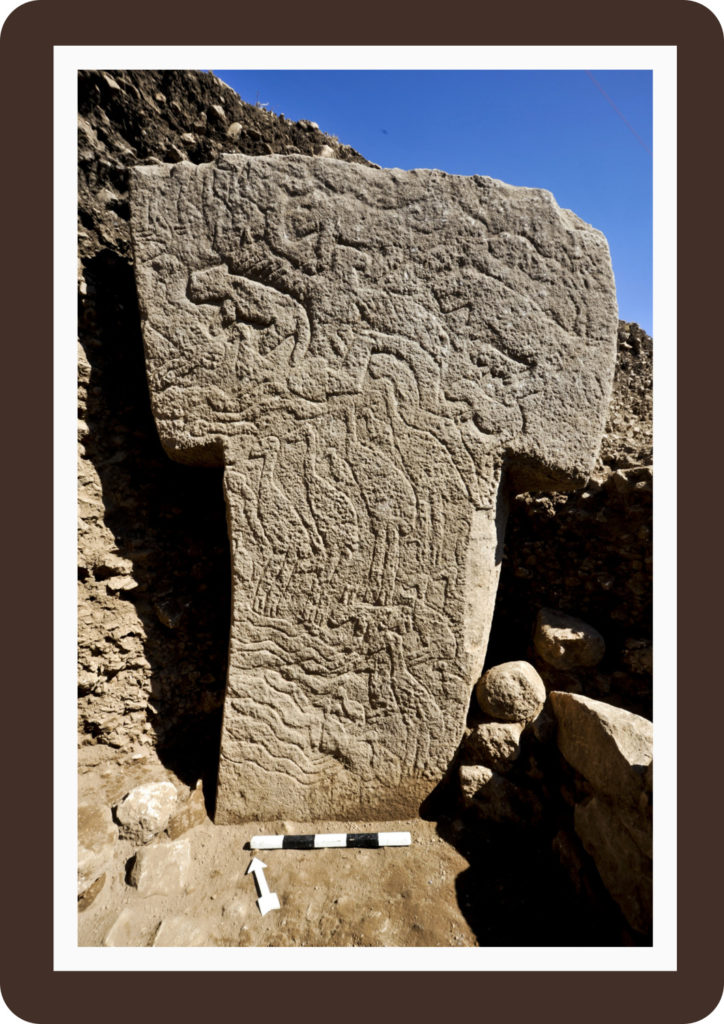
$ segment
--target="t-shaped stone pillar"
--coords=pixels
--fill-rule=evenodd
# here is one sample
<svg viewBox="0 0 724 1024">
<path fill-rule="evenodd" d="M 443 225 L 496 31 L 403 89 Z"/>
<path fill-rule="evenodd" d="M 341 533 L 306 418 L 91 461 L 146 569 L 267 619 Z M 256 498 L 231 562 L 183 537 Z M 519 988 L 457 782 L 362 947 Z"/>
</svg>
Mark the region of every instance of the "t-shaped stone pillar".
<svg viewBox="0 0 724 1024">
<path fill-rule="evenodd" d="M 617 311 L 606 239 L 541 190 L 514 188 L 488 178 L 451 176 L 435 170 L 384 170 L 319 158 L 231 156 L 198 167 L 187 163 L 137 168 L 132 175 L 132 231 L 151 401 L 162 443 L 170 456 L 183 462 L 223 466 L 233 566 L 232 622 L 215 820 L 404 818 L 415 814 L 448 765 L 462 735 L 472 688 L 482 669 L 500 567 L 506 488 L 574 487 L 586 481 L 602 435 L 614 371 Z"/>
</svg>

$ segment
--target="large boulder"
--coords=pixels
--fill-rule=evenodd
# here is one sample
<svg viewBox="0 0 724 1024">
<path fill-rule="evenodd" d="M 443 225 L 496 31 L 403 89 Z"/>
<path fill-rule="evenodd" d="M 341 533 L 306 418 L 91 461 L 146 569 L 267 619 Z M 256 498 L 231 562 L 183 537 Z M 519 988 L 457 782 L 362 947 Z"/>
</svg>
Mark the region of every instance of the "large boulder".
<svg viewBox="0 0 724 1024">
<path fill-rule="evenodd" d="M 550 701 L 557 720 L 557 742 L 560 751 L 571 766 L 577 770 L 590 784 L 593 789 L 618 804 L 637 807 L 650 775 L 646 770 L 653 760 L 653 726 L 650 721 L 615 706 L 580 695 L 557 691 L 551 691 Z"/>
<path fill-rule="evenodd" d="M 644 934 L 650 931 L 652 903 L 652 825 L 653 726 L 648 720 L 616 707 L 578 695 L 553 690 L 549 697 L 557 720 L 557 740 L 559 749 L 567 761 L 588 783 L 589 795 L 581 800 L 574 809 L 575 829 L 586 850 L 592 857 L 602 881 L 618 904 L 631 927 Z"/>
<path fill-rule="evenodd" d="M 158 927 L 158 919 L 142 905 L 131 905 L 123 908 L 105 933 L 102 943 L 104 947 L 135 947 L 148 945 L 150 939 Z"/>
<path fill-rule="evenodd" d="M 574 813 L 575 829 L 585 849 L 592 857 L 604 884 L 621 909 L 630 926 L 642 934 L 650 930 L 652 918 L 652 861 L 611 803 L 603 798 L 594 797 L 576 806 Z"/>
</svg>

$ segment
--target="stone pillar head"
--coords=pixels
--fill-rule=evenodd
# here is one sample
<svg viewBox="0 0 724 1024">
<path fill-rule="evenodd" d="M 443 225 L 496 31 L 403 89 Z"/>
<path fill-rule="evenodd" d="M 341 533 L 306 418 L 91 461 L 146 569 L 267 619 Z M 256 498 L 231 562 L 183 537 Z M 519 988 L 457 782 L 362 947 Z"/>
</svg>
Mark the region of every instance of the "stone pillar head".
<svg viewBox="0 0 724 1024">
<path fill-rule="evenodd" d="M 234 573 L 233 616 L 216 819 L 403 817 L 412 813 L 442 775 L 462 735 L 471 688 L 482 668 L 498 576 L 502 530 L 501 479 L 514 489 L 569 488 L 585 484 L 600 444 L 613 378 L 617 315 L 608 248 L 603 236 L 540 190 L 514 188 L 488 178 L 451 176 L 438 171 L 383 170 L 318 158 L 231 156 L 207 165 L 178 164 L 134 169 L 131 195 L 134 254 L 152 406 L 167 454 L 183 462 L 224 466 Z"/>
</svg>

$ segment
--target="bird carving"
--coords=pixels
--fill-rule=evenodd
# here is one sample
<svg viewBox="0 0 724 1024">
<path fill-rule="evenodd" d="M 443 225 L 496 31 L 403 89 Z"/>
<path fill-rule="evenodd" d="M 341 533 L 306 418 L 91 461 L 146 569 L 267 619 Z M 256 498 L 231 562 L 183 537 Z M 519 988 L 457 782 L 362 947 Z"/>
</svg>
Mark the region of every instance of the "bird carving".
<svg viewBox="0 0 724 1024">
<path fill-rule="evenodd" d="M 258 439 L 258 443 L 249 453 L 249 458 L 263 458 L 263 464 L 257 494 L 257 516 L 269 549 L 268 557 L 263 567 L 253 601 L 253 610 L 272 616 L 277 615 L 281 600 L 287 592 L 299 560 L 310 556 L 313 550 L 322 548 L 321 538 L 305 524 L 301 515 L 275 478 L 275 473 L 282 442 L 273 434 Z"/>
<path fill-rule="evenodd" d="M 317 585 L 311 599 L 313 620 L 321 621 L 328 606 L 334 585 L 334 578 L 340 565 L 345 565 L 359 546 L 359 528 L 357 512 L 351 500 L 329 479 L 321 474 L 318 467 L 318 438 L 313 428 L 308 424 L 289 440 L 296 442 L 302 442 L 306 445 L 303 466 L 303 477 L 308 501 L 315 527 L 323 542 L 326 554 L 323 566 L 317 578 Z M 343 585 L 341 596 L 343 603 L 347 603 L 351 595 L 350 585 Z"/>
<path fill-rule="evenodd" d="M 361 417 L 366 424 L 367 441 L 360 441 L 357 431 L 357 414 L 352 406 L 347 406 L 347 459 L 361 491 L 369 516 L 374 542 L 366 597 L 371 603 L 388 604 L 392 600 L 400 559 L 400 539 L 414 527 L 417 508 L 415 494 L 409 480 L 393 459 L 393 446 L 390 442 L 388 421 L 379 419 L 380 410 L 371 405 L 362 410 Z"/>
</svg>

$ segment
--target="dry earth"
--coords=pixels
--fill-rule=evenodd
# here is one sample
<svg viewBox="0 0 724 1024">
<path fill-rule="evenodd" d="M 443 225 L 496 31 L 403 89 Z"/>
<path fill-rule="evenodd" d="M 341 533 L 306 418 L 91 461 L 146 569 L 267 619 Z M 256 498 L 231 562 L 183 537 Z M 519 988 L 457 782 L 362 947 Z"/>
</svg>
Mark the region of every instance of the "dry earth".
<svg viewBox="0 0 724 1024">
<path fill-rule="evenodd" d="M 437 834 L 434 823 L 419 819 L 400 822 L 262 822 L 239 826 L 214 826 L 209 820 L 189 831 L 192 869 L 186 894 L 175 896 L 143 896 L 125 881 L 125 865 L 137 848 L 131 841 L 119 842 L 114 871 L 91 906 L 79 914 L 79 944 L 100 946 L 119 915 L 126 910 L 129 922 L 125 945 L 153 945 L 162 921 L 173 945 L 232 946 L 474 946 L 475 935 L 455 902 L 455 879 L 467 866 L 466 860 Z M 280 910 L 261 915 L 257 906 L 257 890 L 252 876 L 245 873 L 254 854 L 247 847 L 253 834 L 332 832 L 367 832 L 409 830 L 413 839 L 410 848 L 263 851 L 257 854 L 267 866 L 265 877 L 280 901 Z M 123 786 L 113 765 L 81 776 L 80 800 L 118 801 L 125 786 L 172 776 L 150 757 L 125 777 Z"/>
<path fill-rule="evenodd" d="M 633 941 L 617 909 L 604 897 L 595 917 L 590 916 L 590 894 L 577 894 L 553 852 L 549 830 L 507 826 L 480 821 L 474 828 L 463 810 L 449 818 L 432 806 L 429 817 L 396 822 L 340 821 L 315 822 L 271 821 L 216 827 L 208 818 L 181 836 L 190 842 L 190 872 L 185 893 L 143 896 L 127 880 L 138 845 L 126 839 L 117 841 L 114 860 L 96 897 L 80 903 L 78 945 L 318 947 L 333 946 L 423 947 L 615 945 Z M 261 915 L 257 906 L 257 888 L 247 869 L 253 856 L 247 845 L 254 834 L 370 831 L 410 831 L 411 846 L 373 850 L 260 851 L 269 888 L 279 896 L 280 909 Z M 187 787 L 150 752 L 122 769 L 115 763 L 110 759 L 82 770 L 79 785 L 79 802 L 113 806 L 132 788 L 150 781 L 171 780 L 181 792 Z M 165 834 L 148 845 L 161 845 L 171 842 Z M 440 805 L 456 806 L 444 793 Z"/>
</svg>

